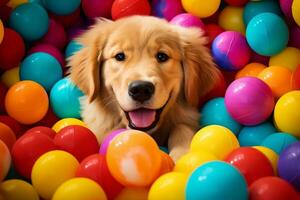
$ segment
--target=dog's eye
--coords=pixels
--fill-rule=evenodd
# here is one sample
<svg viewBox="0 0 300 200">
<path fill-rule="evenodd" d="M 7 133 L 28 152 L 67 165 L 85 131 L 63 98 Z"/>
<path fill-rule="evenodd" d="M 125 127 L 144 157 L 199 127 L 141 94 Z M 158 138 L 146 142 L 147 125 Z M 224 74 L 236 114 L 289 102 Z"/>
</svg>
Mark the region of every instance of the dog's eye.
<svg viewBox="0 0 300 200">
<path fill-rule="evenodd" d="M 166 54 L 162 52 L 158 52 L 156 55 L 156 57 L 157 61 L 161 63 L 162 62 L 166 62 L 169 58 L 170 57 Z"/>
<path fill-rule="evenodd" d="M 124 61 L 126 58 L 125 54 L 122 52 L 118 53 L 113 57 L 118 61 Z"/>
</svg>

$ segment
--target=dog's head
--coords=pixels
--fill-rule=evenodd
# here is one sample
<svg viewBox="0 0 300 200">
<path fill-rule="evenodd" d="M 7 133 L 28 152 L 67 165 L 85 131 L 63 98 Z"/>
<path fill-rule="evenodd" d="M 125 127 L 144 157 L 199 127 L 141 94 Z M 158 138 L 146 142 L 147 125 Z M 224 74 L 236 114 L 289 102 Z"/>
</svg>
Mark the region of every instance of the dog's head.
<svg viewBox="0 0 300 200">
<path fill-rule="evenodd" d="M 79 38 L 78 42 L 84 45 L 84 48 L 71 57 L 69 64 L 71 67 L 71 78 L 75 83 L 87 96 L 90 102 L 100 98 L 104 105 L 113 105 L 117 107 L 123 120 L 131 128 L 147 131 L 155 130 L 162 122 L 163 117 L 172 107 L 175 103 L 184 104 L 197 105 L 201 96 L 211 89 L 218 76 L 218 72 L 213 63 L 208 50 L 205 46 L 205 41 L 200 30 L 196 28 L 189 29 L 169 24 L 164 20 L 153 17 L 132 16 L 132 17 L 124 18 L 114 22 L 105 20 L 101 20 L 92 27 Z"/>
</svg>

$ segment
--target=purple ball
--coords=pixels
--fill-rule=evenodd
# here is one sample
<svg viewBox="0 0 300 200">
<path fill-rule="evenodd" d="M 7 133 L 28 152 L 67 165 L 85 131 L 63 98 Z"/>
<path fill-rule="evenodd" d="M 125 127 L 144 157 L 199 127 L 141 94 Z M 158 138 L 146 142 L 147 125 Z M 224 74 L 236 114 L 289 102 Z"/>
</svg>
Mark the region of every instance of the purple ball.
<svg viewBox="0 0 300 200">
<path fill-rule="evenodd" d="M 291 27 L 290 31 L 290 35 L 289 46 L 295 47 L 300 49 L 300 27 L 297 26 L 297 25 L 293 25 L 295 26 Z"/>
<path fill-rule="evenodd" d="M 100 17 L 111 18 L 111 10 L 114 0 L 82 0 L 82 7 L 83 11 L 87 17 L 91 18 Z"/>
<path fill-rule="evenodd" d="M 227 109 L 229 113 L 235 120 L 244 125 L 250 126 L 259 124 L 265 121 L 272 113 L 274 106 L 274 98 L 271 90 L 268 85 L 261 80 L 257 78 L 253 77 L 243 77 L 232 82 L 227 89 L 225 95 L 225 104 Z"/>
<path fill-rule="evenodd" d="M 103 140 L 100 147 L 99 153 L 103 155 L 106 155 L 108 147 L 111 141 L 118 135 L 127 130 L 128 129 L 118 129 L 116 130 L 115 130 L 109 133 Z"/>
<path fill-rule="evenodd" d="M 300 142 L 295 142 L 287 147 L 280 155 L 278 163 L 278 172 L 280 177 L 286 180 L 292 184 L 299 192 L 300 190 Z"/>
<path fill-rule="evenodd" d="M 212 54 L 214 59 L 220 68 L 224 70 L 230 71 L 234 71 L 238 70 L 242 68 L 248 63 L 250 59 L 251 51 L 247 43 L 245 36 L 244 36 L 238 32 L 234 31 L 225 31 L 217 36 L 214 40 L 212 44 Z"/>
<path fill-rule="evenodd" d="M 181 0 L 153 0 L 152 3 L 152 14 L 155 16 L 162 18 L 164 18 L 169 21 L 175 16 L 179 14 L 184 12 L 181 2 Z"/>
<path fill-rule="evenodd" d="M 204 24 L 199 17 L 193 15 L 188 13 L 184 13 L 177 15 L 171 19 L 170 23 L 172 24 L 181 26 L 186 27 L 197 27 L 203 29 L 201 30 L 205 30 L 205 26 Z"/>
</svg>

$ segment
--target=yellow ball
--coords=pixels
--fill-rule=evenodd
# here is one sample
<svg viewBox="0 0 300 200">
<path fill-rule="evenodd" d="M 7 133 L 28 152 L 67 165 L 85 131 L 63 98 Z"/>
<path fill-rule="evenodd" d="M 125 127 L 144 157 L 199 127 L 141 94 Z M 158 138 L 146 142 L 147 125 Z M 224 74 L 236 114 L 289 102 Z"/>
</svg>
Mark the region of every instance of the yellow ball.
<svg viewBox="0 0 300 200">
<path fill-rule="evenodd" d="M 22 180 L 13 179 L 2 182 L 0 185 L 0 191 L 2 195 L 5 200 L 39 200 L 39 197 L 32 185 Z"/>
<path fill-rule="evenodd" d="M 90 179 L 86 178 L 73 178 L 63 183 L 56 191 L 52 199 L 53 200 L 107 200 L 106 195 L 102 188 L 97 183 Z"/>
<path fill-rule="evenodd" d="M 22 4 L 27 3 L 28 3 L 28 0 L 10 0 L 7 4 L 9 7 L 14 8 Z"/>
<path fill-rule="evenodd" d="M 193 152 L 190 152 L 182 156 L 176 163 L 175 168 L 174 166 L 174 171 L 179 172 L 190 174 L 197 168 L 204 163 L 209 161 L 218 160 L 216 156 L 211 153 L 204 151 L 197 151 Z"/>
<path fill-rule="evenodd" d="M 148 200 L 148 195 L 149 189 L 141 187 L 132 188 L 130 187 L 126 187 L 121 190 L 121 192 L 113 199 L 116 200 Z"/>
<path fill-rule="evenodd" d="M 220 5 L 221 1 L 222 0 L 183 0 L 181 1 L 184 8 L 187 12 L 199 17 L 202 18 L 208 17 L 214 14 L 218 9 Z"/>
<path fill-rule="evenodd" d="M 235 31 L 239 32 L 244 35 L 245 33 L 245 25 L 243 19 L 243 10 L 245 10 L 241 7 L 227 6 L 220 13 L 218 22 L 221 27 L 225 30 L 230 31 Z"/>
<path fill-rule="evenodd" d="M 41 156 L 35 163 L 33 167 L 31 177 L 32 183 L 41 197 L 45 199 L 51 199 L 54 193 L 59 186 L 66 181 L 74 177 L 79 164 L 75 157 L 67 152 L 58 150 L 54 150 L 46 153 Z"/>
<path fill-rule="evenodd" d="M 287 47 L 282 51 L 278 54 L 273 56 L 272 55 L 269 61 L 269 66 L 280 66 L 288 68 L 293 71 L 294 70 L 295 70 L 300 63 L 300 50 L 297 48 L 291 47 Z"/>
<path fill-rule="evenodd" d="M 83 121 L 80 120 L 75 118 L 65 118 L 63 119 L 62 119 L 55 123 L 52 128 L 54 131 L 58 132 L 62 129 L 67 126 L 74 125 L 78 125 L 86 127 L 86 126 Z"/>
<path fill-rule="evenodd" d="M 296 90 L 287 93 L 282 96 L 277 102 L 275 106 L 274 113 L 274 120 L 277 127 L 280 131 L 289 133 L 299 138 L 300 136 L 300 90 Z"/>
<path fill-rule="evenodd" d="M 171 172 L 166 174 L 165 174 L 158 178 L 153 184 L 150 189 L 148 197 L 148 200 L 160 200 L 158 199 L 167 200 L 173 200 L 177 199 L 180 200 L 184 200 L 185 198 L 185 192 L 186 184 L 188 177 L 188 175 L 183 173 L 175 172 Z"/>
<path fill-rule="evenodd" d="M 272 149 L 262 146 L 254 146 L 254 148 L 258 150 L 266 156 L 269 160 L 272 165 L 272 166 L 274 170 L 275 175 L 277 175 L 277 166 L 279 157 L 278 156 Z"/>
<path fill-rule="evenodd" d="M 193 138 L 191 144 L 191 151 L 193 152 L 198 151 L 205 150 L 214 154 L 217 158 L 222 160 L 231 152 L 235 149 L 239 148 L 240 146 L 238 141 L 236 137 L 229 129 L 222 126 L 216 125 L 211 125 L 203 128 L 198 131 Z"/>
<path fill-rule="evenodd" d="M 298 25 L 299 27 L 300 25 L 300 0 L 293 0 L 292 7 L 292 14 L 295 21 Z"/>
<path fill-rule="evenodd" d="M 4 27 L 2 22 L 0 18 L 0 45 L 2 41 L 4 36 Z"/>
<path fill-rule="evenodd" d="M 4 72 L 1 77 L 2 82 L 8 87 L 10 87 L 17 82 L 21 81 L 20 80 L 19 75 L 19 67 L 14 67 L 16 68 L 13 68 Z"/>
</svg>

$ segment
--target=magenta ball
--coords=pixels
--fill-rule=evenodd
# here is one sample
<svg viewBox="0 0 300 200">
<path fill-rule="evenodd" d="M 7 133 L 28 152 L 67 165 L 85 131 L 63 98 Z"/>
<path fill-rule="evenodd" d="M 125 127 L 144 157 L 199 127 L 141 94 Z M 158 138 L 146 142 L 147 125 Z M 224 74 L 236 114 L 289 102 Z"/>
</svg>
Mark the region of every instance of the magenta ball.
<svg viewBox="0 0 300 200">
<path fill-rule="evenodd" d="M 99 153 L 103 155 L 106 155 L 107 149 L 109 145 L 112 140 L 113 139 L 118 135 L 127 130 L 128 129 L 118 129 L 116 130 L 115 130 L 109 133 L 103 140 L 100 147 Z"/>
<path fill-rule="evenodd" d="M 233 118 L 240 123 L 247 126 L 256 125 L 261 123 L 265 121 L 271 114 L 273 110 L 274 106 L 274 100 L 272 92 L 268 85 L 261 80 L 257 78 L 253 77 L 245 77 L 236 80 L 231 83 L 227 89 L 225 95 L 225 104 L 228 111 Z"/>
<path fill-rule="evenodd" d="M 172 24 L 179 25 L 185 27 L 197 27 L 203 29 L 201 30 L 205 30 L 205 26 L 204 24 L 199 17 L 193 15 L 188 13 L 184 13 L 177 15 L 171 19 L 170 23 Z"/>
<path fill-rule="evenodd" d="M 295 47 L 299 49 L 300 49 L 300 27 L 296 26 L 298 25 L 293 25 L 295 26 L 291 27 L 290 31 L 290 35 L 289 46 Z"/>
<path fill-rule="evenodd" d="M 100 17 L 111 18 L 111 10 L 114 0 L 82 0 L 82 7 L 83 11 L 87 17 L 91 18 Z"/>
<path fill-rule="evenodd" d="M 279 3 L 280 3 L 280 7 L 285 16 L 290 20 L 294 19 L 293 18 L 292 13 L 292 9 L 291 9 L 293 1 L 294 0 L 280 0 Z"/>
<path fill-rule="evenodd" d="M 169 21 L 175 16 L 179 14 L 184 12 L 181 2 L 181 0 L 153 0 L 152 3 L 152 14 L 155 16 L 162 18 L 164 18 Z"/>
</svg>

